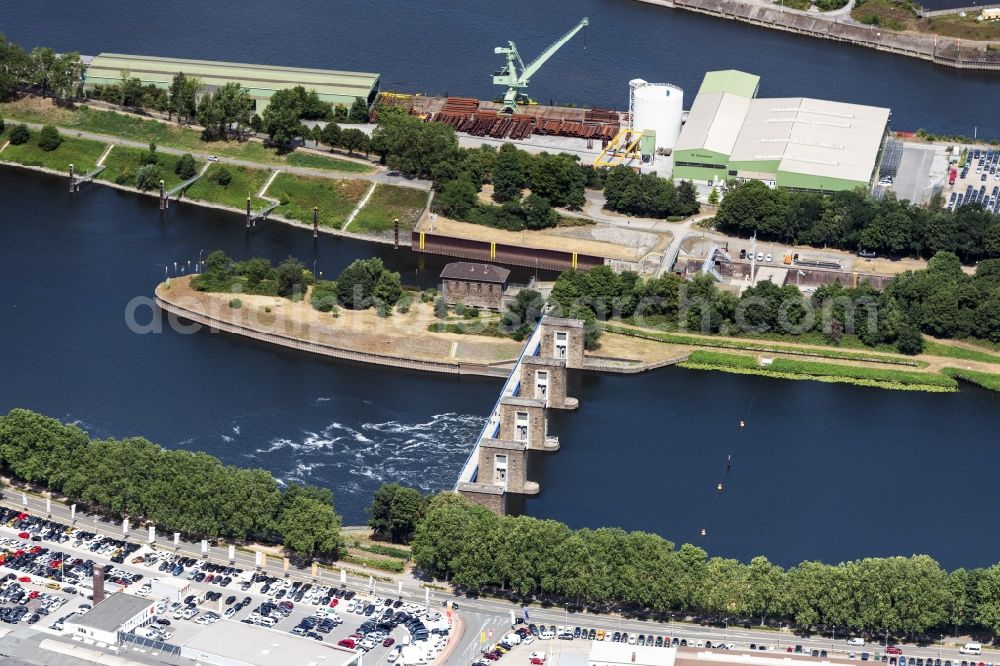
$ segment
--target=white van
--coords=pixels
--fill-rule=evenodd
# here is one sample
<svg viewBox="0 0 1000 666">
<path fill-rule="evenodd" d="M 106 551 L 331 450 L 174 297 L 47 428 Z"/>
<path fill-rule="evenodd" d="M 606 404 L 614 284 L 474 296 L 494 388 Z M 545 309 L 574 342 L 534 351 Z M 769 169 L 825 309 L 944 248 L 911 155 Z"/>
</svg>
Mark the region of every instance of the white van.
<svg viewBox="0 0 1000 666">
<path fill-rule="evenodd" d="M 864 639 L 859 637 L 854 637 L 856 638 L 851 638 L 847 641 L 847 645 L 857 647 L 861 647 L 865 645 Z"/>
<path fill-rule="evenodd" d="M 967 643 L 960 648 L 959 652 L 963 654 L 978 655 L 982 655 L 982 647 L 980 643 Z"/>
<path fill-rule="evenodd" d="M 521 643 L 521 639 L 520 635 L 514 632 L 510 632 L 503 637 L 503 641 L 511 645 L 517 645 Z"/>
</svg>

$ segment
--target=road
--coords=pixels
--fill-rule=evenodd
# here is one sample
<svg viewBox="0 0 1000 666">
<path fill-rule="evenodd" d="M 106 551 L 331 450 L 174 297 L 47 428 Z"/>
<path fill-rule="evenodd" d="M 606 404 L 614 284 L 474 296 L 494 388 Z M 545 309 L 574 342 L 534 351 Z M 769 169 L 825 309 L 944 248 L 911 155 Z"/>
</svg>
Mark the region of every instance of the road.
<svg viewBox="0 0 1000 666">
<path fill-rule="evenodd" d="M 571 613 L 559 607 L 544 608 L 530 606 L 529 622 L 583 627 L 635 633 L 677 636 L 691 641 L 704 640 L 731 642 L 744 649 L 749 643 L 768 645 L 768 650 L 786 650 L 789 646 L 802 645 L 805 650 L 820 649 L 846 654 L 866 650 L 878 654 L 879 647 L 847 648 L 846 636 L 801 638 L 787 631 L 735 628 L 717 628 L 677 622 L 660 623 L 624 618 L 617 615 L 600 615 L 588 613 Z M 425 582 L 411 576 L 401 576 L 388 581 L 374 581 L 372 586 L 364 575 L 347 574 L 347 588 L 362 592 L 373 590 L 375 594 L 422 603 L 429 598 L 431 607 L 440 607 L 444 600 L 452 600 L 466 627 L 461 641 L 448 660 L 449 664 L 470 664 L 481 648 L 481 636 L 491 631 L 497 640 L 510 626 L 511 612 L 520 617 L 523 608 L 506 600 L 487 598 L 474 599 L 459 597 L 441 589 L 430 589 Z M 961 660 L 957 648 L 941 646 L 902 646 L 907 656 Z M 75 527 L 121 538 L 122 527 L 78 512 Z M 69 507 L 53 501 L 51 519 L 71 525 Z M 45 499 L 29 495 L 26 510 L 34 515 L 45 516 Z M 177 552 L 197 558 L 202 558 L 200 544 L 180 540 Z M 255 562 L 253 554 L 237 549 L 235 565 L 252 571 Z M 228 547 L 209 547 L 207 559 L 216 563 L 228 561 Z M 17 508 L 25 508 L 18 492 L 8 489 L 0 504 Z M 317 579 L 321 584 L 340 585 L 340 573 L 321 569 Z M 267 574 L 280 577 L 284 575 L 282 563 L 278 558 L 268 558 Z M 290 567 L 288 574 L 293 580 L 314 581 L 308 570 Z M 138 543 L 146 543 L 146 531 L 131 531 L 130 538 Z M 1000 652 L 992 653 L 984 652 L 981 661 L 1000 662 Z M 165 545 L 162 535 L 157 534 L 161 549 L 172 550 L 172 536 Z"/>
<path fill-rule="evenodd" d="M 400 176 L 392 176 L 383 168 L 377 167 L 374 173 L 362 173 L 342 172 L 278 164 L 268 164 L 224 156 L 219 156 L 217 162 L 243 167 L 268 170 L 278 170 L 297 175 L 338 180 L 363 180 L 424 190 L 429 190 L 432 182 L 418 179 L 411 179 Z M 60 134 L 73 138 L 82 138 L 120 146 L 142 149 L 148 149 L 148 143 L 125 139 L 109 135 L 57 127 Z M 207 160 L 213 153 L 198 151 L 193 151 L 158 145 L 156 151 L 174 155 L 190 154 L 196 159 Z M 33 129 L 41 129 L 42 125 L 37 123 L 23 123 Z"/>
</svg>

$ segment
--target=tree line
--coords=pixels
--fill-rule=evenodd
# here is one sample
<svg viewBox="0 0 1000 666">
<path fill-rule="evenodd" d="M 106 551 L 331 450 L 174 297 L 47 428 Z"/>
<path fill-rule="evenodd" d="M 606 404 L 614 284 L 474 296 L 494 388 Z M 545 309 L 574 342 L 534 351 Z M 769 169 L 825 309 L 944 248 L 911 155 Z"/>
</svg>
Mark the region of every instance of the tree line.
<svg viewBox="0 0 1000 666">
<path fill-rule="evenodd" d="M 686 283 L 676 274 L 646 279 L 631 271 L 616 273 L 605 265 L 584 271 L 568 270 L 559 275 L 549 299 L 567 316 L 580 316 L 581 312 L 591 312 L 598 320 L 625 319 L 647 326 L 740 336 L 761 334 L 799 336 L 820 335 L 833 344 L 844 342 L 844 336 L 853 336 L 867 346 L 894 345 L 901 353 L 918 354 L 923 350 L 922 332 L 938 337 L 982 339 L 1000 343 L 1000 260 L 983 260 L 973 276 L 965 273 L 956 254 L 941 251 L 930 260 L 926 269 L 899 274 L 880 292 L 866 282 L 852 288 L 837 282 L 823 286 L 807 297 L 794 284 L 780 286 L 765 280 L 737 295 L 720 288 L 710 275 L 700 275 Z"/>
<path fill-rule="evenodd" d="M 911 636 L 934 630 L 970 629 L 1000 632 L 1000 566 L 948 572 L 929 556 L 870 558 L 833 565 L 809 560 L 787 570 L 758 555 L 748 563 L 710 555 L 704 550 L 688 543 L 679 547 L 655 534 L 611 528 L 572 530 L 562 523 L 525 516 L 499 516 L 452 493 L 432 497 L 411 543 L 416 566 L 431 575 L 474 590 L 497 589 L 528 599 L 535 597 L 554 598 L 599 610 L 624 607 L 662 613 L 676 612 L 706 614 L 722 620 L 787 621 L 804 630 L 836 628 Z"/>
<path fill-rule="evenodd" d="M 8 101 L 16 96 L 20 90 L 29 90 L 43 96 L 52 96 L 58 99 L 67 99 L 81 94 L 83 67 L 79 52 L 69 52 L 57 55 L 52 48 L 37 47 L 28 52 L 16 44 L 7 41 L 0 32 L 0 101 Z"/>
<path fill-rule="evenodd" d="M 700 208 L 697 198 L 697 192 L 692 182 L 683 180 L 676 184 L 671 180 L 661 178 L 654 173 L 640 174 L 628 166 L 618 165 L 606 173 L 604 184 L 604 194 L 607 208 L 617 212 L 643 217 L 680 219 L 696 214 Z"/>
<path fill-rule="evenodd" d="M 978 204 L 968 204 L 951 211 L 942 208 L 939 196 L 930 207 L 924 207 L 889 196 L 876 200 L 863 190 L 835 192 L 827 195 L 772 189 L 760 181 L 751 180 L 730 188 L 724 197 L 715 218 L 716 228 L 726 233 L 748 238 L 755 233 L 759 239 L 851 250 L 868 250 L 892 256 L 931 256 L 940 251 L 953 252 L 969 265 L 981 259 L 1000 257 L 1000 216 L 991 213 Z"/>
<path fill-rule="evenodd" d="M 341 519 L 334 509 L 332 493 L 328 489 L 291 484 L 282 489 L 269 471 L 223 465 L 217 458 L 200 452 L 167 450 L 139 436 L 122 439 L 91 439 L 82 429 L 25 409 L 15 409 L 0 417 L 0 465 L 15 478 L 51 490 L 109 516 L 151 521 L 165 531 L 177 531 L 194 538 L 222 538 L 282 543 L 296 556 L 334 558 L 342 551 Z"/>
</svg>

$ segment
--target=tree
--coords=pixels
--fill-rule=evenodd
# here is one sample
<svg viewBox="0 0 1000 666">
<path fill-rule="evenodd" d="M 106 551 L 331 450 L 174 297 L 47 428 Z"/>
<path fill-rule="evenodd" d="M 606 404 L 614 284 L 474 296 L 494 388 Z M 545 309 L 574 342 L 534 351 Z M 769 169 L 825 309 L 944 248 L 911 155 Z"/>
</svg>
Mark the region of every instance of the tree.
<svg viewBox="0 0 1000 666">
<path fill-rule="evenodd" d="M 325 144 L 331 147 L 335 147 L 341 145 L 341 128 L 335 122 L 328 122 L 322 129 L 320 133 L 320 141 Z"/>
<path fill-rule="evenodd" d="M 158 187 L 162 176 L 160 168 L 157 164 L 147 164 L 139 168 L 136 174 L 136 187 L 144 192 Z"/>
<path fill-rule="evenodd" d="M 907 323 L 899 329 L 896 345 L 897 351 L 904 354 L 911 355 L 917 355 L 922 353 L 924 344 L 923 339 L 917 326 L 911 323 Z"/>
<path fill-rule="evenodd" d="M 28 82 L 37 88 L 41 96 L 47 96 L 51 89 L 51 80 L 54 73 L 57 58 L 52 48 L 35 47 L 30 54 L 29 71 Z"/>
<path fill-rule="evenodd" d="M 434 200 L 434 206 L 440 213 L 446 217 L 459 220 L 465 219 L 468 215 L 470 210 L 476 206 L 477 200 L 477 191 L 475 186 L 468 177 L 464 176 L 446 183 L 441 193 Z"/>
<path fill-rule="evenodd" d="M 10 131 L 8 139 L 12 145 L 21 145 L 28 142 L 30 139 L 30 133 L 26 124 L 21 123 L 13 126 Z"/>
<path fill-rule="evenodd" d="M 528 229 L 542 229 L 557 226 L 559 219 L 558 213 L 551 207 L 550 202 L 542 196 L 532 193 L 523 202 L 521 208 L 525 218 L 525 224 Z"/>
<path fill-rule="evenodd" d="M 577 157 L 562 153 L 555 155 L 543 152 L 535 157 L 529 175 L 529 186 L 534 193 L 549 200 L 553 206 L 581 209 L 585 201 L 584 192 L 586 178 L 578 167 Z"/>
<path fill-rule="evenodd" d="M 183 155 L 177 162 L 175 166 L 174 171 L 182 180 L 186 180 L 195 176 L 197 172 L 195 162 L 192 155 L 188 153 Z"/>
<path fill-rule="evenodd" d="M 49 125 L 45 125 L 38 134 L 38 144 L 41 149 L 48 152 L 55 150 L 62 144 L 62 138 L 55 126 Z"/>
<path fill-rule="evenodd" d="M 360 98 L 356 98 L 351 107 L 348 116 L 349 121 L 352 123 L 367 123 L 369 120 L 369 107 L 365 99 Z"/>
<path fill-rule="evenodd" d="M 53 92 L 58 98 L 63 99 L 74 96 L 81 87 L 83 70 L 83 66 L 80 59 L 80 54 L 74 51 L 61 54 L 54 60 L 50 74 L 50 83 Z"/>
<path fill-rule="evenodd" d="M 402 294 L 399 274 L 386 269 L 380 258 L 374 258 L 365 260 L 356 260 L 342 271 L 337 280 L 337 299 L 346 308 L 357 310 L 366 309 L 375 305 L 379 302 L 388 307 L 394 306 Z"/>
<path fill-rule="evenodd" d="M 392 483 L 381 485 L 375 492 L 372 503 L 368 509 L 370 527 L 377 533 L 389 537 L 393 543 L 405 543 L 409 541 L 427 509 L 427 499 L 417 490 Z"/>
<path fill-rule="evenodd" d="M 271 141 L 280 146 L 289 145 L 299 134 L 301 125 L 299 121 L 302 110 L 302 101 L 301 96 L 297 90 L 293 88 L 278 90 L 272 95 L 262 115 L 262 130 L 268 134 Z"/>
<path fill-rule="evenodd" d="M 25 83 L 31 69 L 31 61 L 29 57 L 20 46 L 6 41 L 2 33 L 0 33 L 0 101 L 7 101 L 13 98 L 17 93 L 19 86 Z"/>
<path fill-rule="evenodd" d="M 531 289 L 521 289 L 513 300 L 509 302 L 501 320 L 501 330 L 511 334 L 515 339 L 520 340 L 527 336 L 541 317 L 544 306 L 544 299 L 540 293 Z"/>
<path fill-rule="evenodd" d="M 339 142 L 341 146 L 347 149 L 349 154 L 357 152 L 363 152 L 368 153 L 370 149 L 368 136 L 361 130 L 354 128 L 349 128 L 341 131 Z"/>
<path fill-rule="evenodd" d="M 708 205 L 714 207 L 718 206 L 720 199 L 717 189 L 713 186 L 707 198 Z"/>
<path fill-rule="evenodd" d="M 282 512 L 278 527 L 285 547 L 294 554 L 304 559 L 319 557 L 337 558 L 344 543 L 340 535 L 341 519 L 332 506 L 307 497 L 299 496 Z"/>
<path fill-rule="evenodd" d="M 783 611 L 784 593 L 784 572 L 780 567 L 771 563 L 766 557 L 759 556 L 752 559 L 746 570 L 747 580 L 747 593 L 744 599 L 743 612 L 754 615 L 760 615 L 762 627 L 768 615 Z"/>
<path fill-rule="evenodd" d="M 306 290 L 306 286 L 312 282 L 312 275 L 299 260 L 293 257 L 288 257 L 277 267 L 276 276 L 278 287 L 278 295 L 295 300 L 299 300 L 303 297 Z"/>
<path fill-rule="evenodd" d="M 418 118 L 393 110 L 391 107 L 380 111 L 377 124 L 371 136 L 371 149 L 380 155 L 381 159 L 390 169 L 397 170 L 409 176 L 433 177 L 437 165 L 443 161 L 455 161 L 458 148 L 458 142 L 453 128 L 442 123 L 425 123 Z"/>
<path fill-rule="evenodd" d="M 520 199 L 525 179 L 520 152 L 513 144 L 504 143 L 497 153 L 492 173 L 493 192 L 492 196 L 493 200 L 499 203 Z"/>
</svg>

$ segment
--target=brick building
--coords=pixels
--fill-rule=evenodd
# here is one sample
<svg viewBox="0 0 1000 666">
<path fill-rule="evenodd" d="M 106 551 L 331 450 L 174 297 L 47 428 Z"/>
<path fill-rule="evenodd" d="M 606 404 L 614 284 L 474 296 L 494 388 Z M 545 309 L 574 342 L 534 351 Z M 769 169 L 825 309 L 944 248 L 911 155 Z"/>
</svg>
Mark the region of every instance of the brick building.
<svg viewBox="0 0 1000 666">
<path fill-rule="evenodd" d="M 462 304 L 466 306 L 486 308 L 501 310 L 503 303 L 503 298 L 511 271 L 494 265 L 468 262 L 453 262 L 445 266 L 440 275 L 442 283 L 441 291 L 448 305 Z"/>
</svg>

